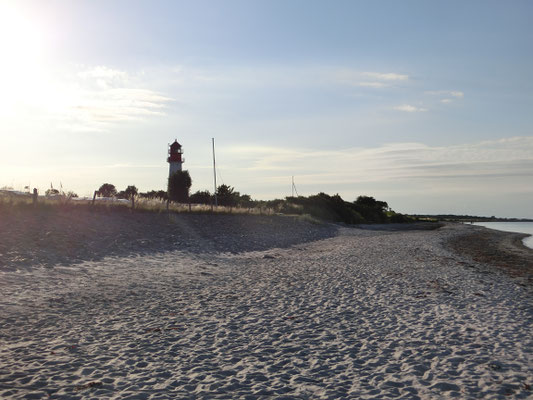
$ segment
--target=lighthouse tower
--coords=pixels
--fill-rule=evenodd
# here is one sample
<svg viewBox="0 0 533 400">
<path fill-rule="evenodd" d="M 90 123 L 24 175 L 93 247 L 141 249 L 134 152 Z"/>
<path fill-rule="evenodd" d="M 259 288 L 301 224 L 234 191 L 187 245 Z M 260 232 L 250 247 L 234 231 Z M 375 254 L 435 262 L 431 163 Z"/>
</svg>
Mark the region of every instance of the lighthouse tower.
<svg viewBox="0 0 533 400">
<path fill-rule="evenodd" d="M 167 162 L 169 163 L 169 177 L 178 171 L 182 171 L 182 164 L 185 160 L 182 157 L 183 152 L 182 147 L 176 140 L 169 147 Z"/>
</svg>

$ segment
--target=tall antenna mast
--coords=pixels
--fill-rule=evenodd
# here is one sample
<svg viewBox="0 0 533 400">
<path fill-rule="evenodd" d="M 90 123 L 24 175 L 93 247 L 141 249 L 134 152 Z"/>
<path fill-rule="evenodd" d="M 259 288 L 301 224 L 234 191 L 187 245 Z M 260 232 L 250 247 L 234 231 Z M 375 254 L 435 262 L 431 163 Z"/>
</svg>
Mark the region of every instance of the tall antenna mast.
<svg viewBox="0 0 533 400">
<path fill-rule="evenodd" d="M 213 137 L 212 140 L 212 146 L 213 158 L 213 162 L 214 182 L 214 194 L 215 206 L 218 206 L 217 200 L 217 196 L 216 191 L 217 193 L 216 173 L 216 169 L 215 152 L 215 142 Z"/>
<path fill-rule="evenodd" d="M 296 195 L 299 196 L 294 182 L 294 176 L 292 176 L 292 197 L 294 197 L 294 192 L 296 192 Z"/>
<path fill-rule="evenodd" d="M 294 197 L 294 176 L 292 176 L 292 185 L 291 190 L 292 188 L 291 197 Z"/>
</svg>

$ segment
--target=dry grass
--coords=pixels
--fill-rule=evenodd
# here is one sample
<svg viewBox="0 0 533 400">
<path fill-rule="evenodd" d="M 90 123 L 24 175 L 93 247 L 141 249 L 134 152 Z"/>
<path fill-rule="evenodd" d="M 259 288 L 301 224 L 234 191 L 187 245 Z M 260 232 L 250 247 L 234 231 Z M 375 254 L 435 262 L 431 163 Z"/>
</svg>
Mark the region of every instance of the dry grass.
<svg viewBox="0 0 533 400">
<path fill-rule="evenodd" d="M 31 195 L 22 195 L 3 192 L 0 195 L 0 207 L 5 209 L 10 207 L 23 208 L 35 206 L 41 209 L 56 207 L 88 207 L 101 209 L 121 211 L 132 209 L 131 202 L 115 199 L 107 199 L 105 200 L 97 198 L 94 205 L 92 199 L 83 199 L 71 198 L 67 196 L 55 196 L 51 197 L 39 196 L 36 205 L 33 205 L 33 199 Z M 218 206 L 216 207 L 207 205 L 197 204 L 168 203 L 164 200 L 155 199 L 135 198 L 135 211 L 160 213 L 167 212 L 177 213 L 236 214 L 241 215 L 245 214 L 254 215 L 271 215 L 275 214 L 273 209 L 261 207 L 253 208 L 247 208 Z"/>
<path fill-rule="evenodd" d="M 229 214 L 240 214 L 263 215 L 273 215 L 274 211 L 269 208 L 243 208 L 237 207 L 213 206 L 200 204 L 168 203 L 168 211 L 176 213 L 190 212 L 193 213 L 206 213 Z M 135 200 L 135 210 L 157 212 L 167 212 L 167 202 L 164 200 L 139 198 Z"/>
</svg>

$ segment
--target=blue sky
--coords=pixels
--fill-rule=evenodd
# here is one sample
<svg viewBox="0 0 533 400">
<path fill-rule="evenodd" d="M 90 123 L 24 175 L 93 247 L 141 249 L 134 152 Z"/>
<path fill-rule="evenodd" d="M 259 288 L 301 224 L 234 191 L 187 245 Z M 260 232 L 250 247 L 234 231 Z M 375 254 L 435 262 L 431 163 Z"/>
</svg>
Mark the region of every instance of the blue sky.
<svg viewBox="0 0 533 400">
<path fill-rule="evenodd" d="M 412 213 L 455 213 L 533 217 L 533 81 L 530 76 L 533 69 L 533 3 L 525 1 L 459 1 L 455 2 L 399 1 L 28 1 L 0 1 L 0 46 L 4 60 L 0 68 L 0 186 L 36 186 L 43 192 L 52 182 L 85 196 L 106 181 L 121 189 L 133 183 L 141 190 L 164 189 L 167 173 L 166 145 L 177 138 L 185 149 L 185 165 L 193 179 L 193 191 L 211 189 L 211 137 L 216 137 L 220 181 L 261 200 L 289 196 L 293 174 L 300 194 L 338 193 L 349 201 L 364 193 L 386 201 L 397 211 Z"/>
</svg>

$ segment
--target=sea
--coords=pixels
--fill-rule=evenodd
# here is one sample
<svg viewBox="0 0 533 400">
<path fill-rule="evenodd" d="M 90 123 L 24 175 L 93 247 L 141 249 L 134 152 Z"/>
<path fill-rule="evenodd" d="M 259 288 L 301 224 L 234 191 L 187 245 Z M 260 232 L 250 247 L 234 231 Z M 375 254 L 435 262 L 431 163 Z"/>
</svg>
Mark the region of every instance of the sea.
<svg viewBox="0 0 533 400">
<path fill-rule="evenodd" d="M 477 222 L 473 224 L 485 227 L 496 230 L 514 232 L 525 233 L 531 235 L 533 235 L 533 222 Z M 523 239 L 524 245 L 528 247 L 533 249 L 533 236 L 529 236 Z"/>
</svg>

